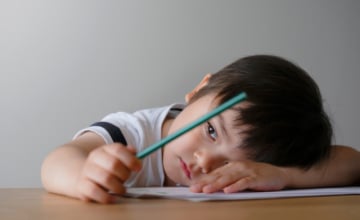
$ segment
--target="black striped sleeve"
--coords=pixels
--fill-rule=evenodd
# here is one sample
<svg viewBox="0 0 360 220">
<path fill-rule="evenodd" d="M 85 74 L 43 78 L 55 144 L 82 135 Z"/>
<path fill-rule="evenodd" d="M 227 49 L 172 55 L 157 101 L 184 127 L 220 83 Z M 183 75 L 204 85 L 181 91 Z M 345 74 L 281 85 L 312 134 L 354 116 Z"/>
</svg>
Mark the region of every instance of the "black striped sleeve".
<svg viewBox="0 0 360 220">
<path fill-rule="evenodd" d="M 112 124 L 108 122 L 98 122 L 94 123 L 90 126 L 98 126 L 103 128 L 108 132 L 112 139 L 114 143 L 120 143 L 124 145 L 127 145 L 127 142 L 123 134 L 119 128 Z"/>
</svg>

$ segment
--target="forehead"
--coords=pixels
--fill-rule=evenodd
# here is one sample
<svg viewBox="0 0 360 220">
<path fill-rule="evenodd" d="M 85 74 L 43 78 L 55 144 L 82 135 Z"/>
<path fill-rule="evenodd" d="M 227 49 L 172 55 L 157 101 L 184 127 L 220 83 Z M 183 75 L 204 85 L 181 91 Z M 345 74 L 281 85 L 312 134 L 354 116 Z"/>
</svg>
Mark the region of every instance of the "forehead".
<svg viewBox="0 0 360 220">
<path fill-rule="evenodd" d="M 221 98 L 217 96 L 215 95 L 217 94 L 208 94 L 204 96 L 203 96 L 192 102 L 187 106 L 189 107 L 190 105 L 193 110 L 195 109 L 204 112 L 209 112 L 211 111 L 222 104 L 223 103 L 220 103 Z M 241 110 L 246 108 L 250 106 L 251 104 L 247 101 L 243 101 L 239 103 L 219 114 L 224 115 L 228 118 L 233 119 L 241 119 Z"/>
<path fill-rule="evenodd" d="M 238 104 L 238 105 L 225 111 L 216 117 L 214 117 L 215 120 L 219 120 L 219 122 L 228 133 L 229 135 L 230 136 L 237 140 L 238 144 L 238 145 L 242 145 L 240 143 L 244 136 L 244 134 L 248 126 L 242 123 L 241 117 L 241 113 L 240 108 L 241 110 L 241 104 Z"/>
</svg>

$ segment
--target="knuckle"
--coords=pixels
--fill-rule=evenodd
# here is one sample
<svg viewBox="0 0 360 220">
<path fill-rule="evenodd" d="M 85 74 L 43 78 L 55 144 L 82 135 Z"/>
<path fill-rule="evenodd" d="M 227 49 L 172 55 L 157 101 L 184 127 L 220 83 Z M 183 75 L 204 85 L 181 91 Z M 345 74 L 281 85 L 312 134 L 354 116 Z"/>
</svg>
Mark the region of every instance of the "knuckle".
<svg viewBox="0 0 360 220">
<path fill-rule="evenodd" d="M 109 167 L 110 165 L 109 169 L 112 170 L 110 171 L 120 177 L 120 179 L 125 181 L 130 175 L 127 168 L 126 168 L 122 162 L 116 159 L 115 159 L 111 161 Z"/>
<path fill-rule="evenodd" d="M 131 158 L 129 162 L 129 167 L 132 168 L 136 168 L 138 166 L 138 162 L 135 158 Z"/>
<path fill-rule="evenodd" d="M 110 158 L 108 162 L 109 164 L 109 169 L 113 171 L 115 171 L 121 169 L 122 165 L 122 164 L 118 159 L 114 158 Z"/>
<path fill-rule="evenodd" d="M 112 144 L 108 146 L 108 149 L 112 151 L 114 154 L 118 155 L 123 153 L 125 151 L 123 150 L 127 148 L 125 147 L 120 144 Z"/>
<path fill-rule="evenodd" d="M 244 178 L 244 181 L 245 185 L 250 185 L 250 182 L 251 184 L 254 180 L 255 179 L 251 177 L 248 177 Z"/>
<path fill-rule="evenodd" d="M 110 201 L 109 198 L 110 196 L 105 193 L 98 185 L 90 180 L 82 180 L 78 185 L 79 199 L 86 202 L 92 202 L 107 203 Z"/>
<path fill-rule="evenodd" d="M 96 158 L 99 153 L 99 149 L 97 149 L 92 151 L 91 151 L 88 156 L 88 160 L 93 161 L 91 160 L 95 160 L 93 159 Z"/>
<path fill-rule="evenodd" d="M 120 195 L 125 193 L 126 192 L 125 187 L 121 184 L 117 184 L 112 188 L 114 189 L 112 189 L 115 193 Z"/>
<path fill-rule="evenodd" d="M 95 185 L 89 181 L 84 181 L 80 184 L 82 185 L 78 187 L 79 192 L 80 190 L 81 198 L 85 199 L 84 200 L 84 201 L 88 199 L 89 198 L 93 198 L 96 194 L 97 188 L 96 190 L 96 185 Z"/>
<path fill-rule="evenodd" d="M 130 177 L 130 172 L 122 172 L 121 177 L 122 180 L 125 181 Z"/>
<path fill-rule="evenodd" d="M 113 177 L 112 174 L 108 173 L 104 173 L 102 177 L 102 182 L 104 183 L 101 185 L 109 186 L 113 185 L 112 184 Z"/>
<path fill-rule="evenodd" d="M 86 191 L 86 193 L 89 197 L 93 198 L 95 194 L 96 195 L 97 193 L 97 186 L 94 184 L 88 184 Z"/>
<path fill-rule="evenodd" d="M 93 179 L 95 175 L 96 175 L 98 171 L 98 167 L 95 165 L 89 162 L 90 163 L 85 164 L 84 168 L 83 166 L 82 175 L 83 177 L 89 179 L 89 180 Z"/>
</svg>

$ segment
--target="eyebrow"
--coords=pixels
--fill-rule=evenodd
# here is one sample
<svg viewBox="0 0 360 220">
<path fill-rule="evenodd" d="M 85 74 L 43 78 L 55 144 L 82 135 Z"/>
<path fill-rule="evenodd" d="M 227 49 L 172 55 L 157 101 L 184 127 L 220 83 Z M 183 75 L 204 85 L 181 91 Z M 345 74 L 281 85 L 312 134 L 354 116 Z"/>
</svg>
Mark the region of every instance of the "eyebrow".
<svg viewBox="0 0 360 220">
<path fill-rule="evenodd" d="M 220 121 L 220 126 L 223 132 L 227 138 L 228 139 L 229 139 L 229 135 L 225 125 L 225 121 L 223 116 L 221 115 L 223 114 L 219 114 L 218 117 Z"/>
</svg>

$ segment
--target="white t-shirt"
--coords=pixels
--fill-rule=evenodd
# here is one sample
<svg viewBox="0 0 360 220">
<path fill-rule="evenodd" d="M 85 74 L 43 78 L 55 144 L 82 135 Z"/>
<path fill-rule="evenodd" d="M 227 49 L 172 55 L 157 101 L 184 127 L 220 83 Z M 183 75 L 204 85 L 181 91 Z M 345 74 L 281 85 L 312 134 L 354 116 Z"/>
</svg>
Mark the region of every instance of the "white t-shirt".
<svg viewBox="0 0 360 220">
<path fill-rule="evenodd" d="M 120 112 L 109 114 L 102 119 L 100 123 L 96 123 L 88 128 L 83 129 L 76 133 L 75 138 L 87 131 L 91 131 L 101 136 L 108 145 L 115 142 L 121 142 L 124 144 L 130 145 L 136 148 L 138 153 L 152 144 L 161 140 L 161 135 L 162 125 L 167 115 L 174 117 L 185 107 L 181 104 L 172 104 L 172 105 L 164 107 L 141 110 L 133 113 Z M 138 172 L 133 172 L 123 186 L 130 187 L 163 186 L 165 178 L 162 159 L 162 151 L 159 150 L 142 159 L 142 169 Z"/>
</svg>

